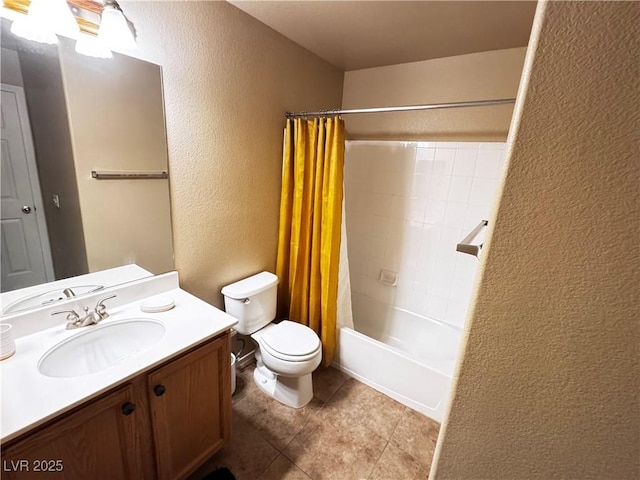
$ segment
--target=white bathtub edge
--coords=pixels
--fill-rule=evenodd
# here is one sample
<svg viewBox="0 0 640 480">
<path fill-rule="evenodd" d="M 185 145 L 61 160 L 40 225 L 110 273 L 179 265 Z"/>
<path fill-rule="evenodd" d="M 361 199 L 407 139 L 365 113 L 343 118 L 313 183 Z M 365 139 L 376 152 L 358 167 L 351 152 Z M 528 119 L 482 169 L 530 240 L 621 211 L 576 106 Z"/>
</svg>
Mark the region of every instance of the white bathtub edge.
<svg viewBox="0 0 640 480">
<path fill-rule="evenodd" d="M 444 410 L 443 406 L 446 402 L 441 402 L 435 410 L 428 407 L 418 402 L 416 402 L 394 391 L 384 387 L 349 369 L 335 362 L 330 365 L 351 377 L 384 394 L 389 397 L 410 408 L 421 413 L 438 422 L 441 423 L 444 417 Z"/>
<path fill-rule="evenodd" d="M 382 343 L 349 328 L 340 328 L 338 332 L 338 347 L 332 364 L 341 371 L 412 409 L 421 413 L 438 422 L 442 422 L 446 409 L 452 378 L 416 361 L 410 357 Z M 407 382 L 407 377 L 412 380 Z"/>
</svg>

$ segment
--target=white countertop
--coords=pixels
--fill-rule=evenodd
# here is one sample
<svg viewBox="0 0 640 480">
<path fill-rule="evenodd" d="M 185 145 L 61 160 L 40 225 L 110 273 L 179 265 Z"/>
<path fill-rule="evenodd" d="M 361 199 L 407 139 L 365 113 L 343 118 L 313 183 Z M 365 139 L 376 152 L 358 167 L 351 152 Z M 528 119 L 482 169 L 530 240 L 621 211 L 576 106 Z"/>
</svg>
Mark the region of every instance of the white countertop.
<svg viewBox="0 0 640 480">
<path fill-rule="evenodd" d="M 192 347 L 229 329 L 238 322 L 235 318 L 193 296 L 177 287 L 177 273 L 140 280 L 134 288 L 123 286 L 101 291 L 99 295 L 88 297 L 90 302 L 97 297 L 102 298 L 111 292 L 128 302 L 108 309 L 110 316 L 98 325 L 70 330 L 65 329 L 64 315 L 55 317 L 55 326 L 51 327 L 50 312 L 44 310 L 41 324 L 49 327 L 16 338 L 16 354 L 0 363 L 1 398 L 0 411 L 0 435 L 3 443 L 109 390 L 146 370 Z M 44 376 L 37 370 L 38 361 L 52 346 L 75 335 L 116 321 L 131 318 L 150 318 L 160 322 L 166 327 L 166 333 L 160 341 L 149 349 L 139 353 L 105 370 L 84 376 L 69 378 L 57 378 Z M 148 293 L 154 295 L 161 294 L 175 299 L 175 307 L 167 312 L 149 314 L 141 312 L 139 305 Z M 25 315 L 24 321 L 34 322 L 35 314 Z M 137 298 L 130 302 L 132 296 Z"/>
</svg>

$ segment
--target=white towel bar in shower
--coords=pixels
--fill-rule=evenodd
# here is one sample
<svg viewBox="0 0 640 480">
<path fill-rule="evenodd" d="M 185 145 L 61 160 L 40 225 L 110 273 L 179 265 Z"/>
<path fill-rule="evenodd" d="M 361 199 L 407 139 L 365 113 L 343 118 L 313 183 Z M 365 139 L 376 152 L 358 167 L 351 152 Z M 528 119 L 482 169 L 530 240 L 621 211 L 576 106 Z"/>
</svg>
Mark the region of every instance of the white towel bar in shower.
<svg viewBox="0 0 640 480">
<path fill-rule="evenodd" d="M 474 239 L 483 228 L 487 226 L 488 222 L 487 220 L 482 220 L 461 242 L 456 245 L 456 251 L 469 254 L 478 257 L 483 245 L 483 244 L 474 245 L 472 243 Z"/>
</svg>

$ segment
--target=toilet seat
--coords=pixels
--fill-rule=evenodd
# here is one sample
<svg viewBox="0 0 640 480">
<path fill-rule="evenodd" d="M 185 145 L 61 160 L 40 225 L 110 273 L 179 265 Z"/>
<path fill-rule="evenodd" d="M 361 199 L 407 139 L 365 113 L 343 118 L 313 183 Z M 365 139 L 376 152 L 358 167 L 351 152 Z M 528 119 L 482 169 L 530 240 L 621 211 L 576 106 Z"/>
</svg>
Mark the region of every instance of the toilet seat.
<svg viewBox="0 0 640 480">
<path fill-rule="evenodd" d="M 304 362 L 312 359 L 318 355 L 321 351 L 321 345 L 313 352 L 309 354 L 297 356 L 284 354 L 280 352 L 275 351 L 269 347 L 266 343 L 261 342 L 260 347 L 267 353 L 273 357 L 283 361 L 292 362 Z"/>
<path fill-rule="evenodd" d="M 321 344 L 320 340 L 314 331 L 308 327 L 298 323 L 285 320 L 276 325 L 260 336 L 259 341 L 260 345 L 272 356 L 281 360 L 293 362 L 303 362 L 313 359 L 321 350 Z"/>
</svg>

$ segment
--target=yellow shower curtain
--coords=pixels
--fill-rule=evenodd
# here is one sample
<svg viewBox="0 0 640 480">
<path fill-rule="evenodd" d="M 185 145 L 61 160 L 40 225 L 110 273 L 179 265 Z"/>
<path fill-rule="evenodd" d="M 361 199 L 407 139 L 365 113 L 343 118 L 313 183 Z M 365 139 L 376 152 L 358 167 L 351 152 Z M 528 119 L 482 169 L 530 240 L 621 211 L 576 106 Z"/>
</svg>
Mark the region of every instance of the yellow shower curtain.
<svg viewBox="0 0 640 480">
<path fill-rule="evenodd" d="M 343 189 L 344 145 L 344 121 L 337 118 L 288 119 L 284 135 L 282 188 L 281 195 L 279 237 L 277 261 L 277 274 L 280 280 L 278 291 L 278 303 L 281 315 L 310 327 L 319 335 L 323 346 L 323 365 L 327 366 L 332 362 L 336 344 L 336 317 Z"/>
</svg>

